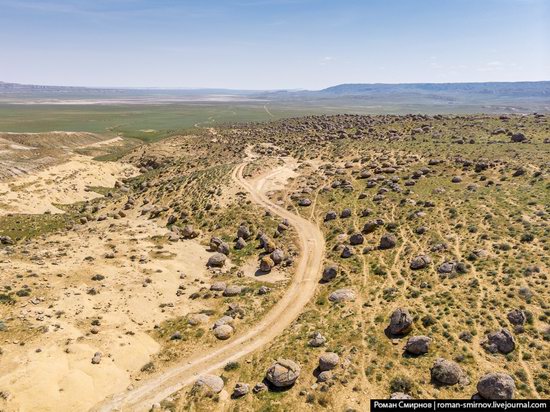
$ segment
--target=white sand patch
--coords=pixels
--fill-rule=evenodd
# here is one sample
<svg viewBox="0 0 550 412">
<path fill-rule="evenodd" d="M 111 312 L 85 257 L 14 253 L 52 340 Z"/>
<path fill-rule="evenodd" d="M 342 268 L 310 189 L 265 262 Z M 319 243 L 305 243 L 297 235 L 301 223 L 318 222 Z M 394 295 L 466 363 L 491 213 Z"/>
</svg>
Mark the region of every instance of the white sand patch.
<svg viewBox="0 0 550 412">
<path fill-rule="evenodd" d="M 31 175 L 21 176 L 8 182 L 0 182 L 0 193 L 6 193 L 2 199 L 2 206 L 0 210 L 0 215 L 11 213 L 39 214 L 48 211 L 55 213 L 64 213 L 59 209 L 52 204 L 69 204 L 93 199 L 102 196 L 95 192 L 89 191 L 88 187 L 98 186 L 105 187 L 113 187 L 117 180 L 137 174 L 137 169 L 131 165 L 114 162 L 102 162 L 94 161 L 91 157 L 76 155 L 68 162 L 50 167 Z"/>
<path fill-rule="evenodd" d="M 16 144 L 11 144 L 9 145 L 10 149 L 17 150 L 33 150 L 36 148 L 27 146 Z"/>
<path fill-rule="evenodd" d="M 85 146 L 88 147 L 98 147 L 107 146 L 112 144 L 123 140 L 123 138 L 119 136 L 114 138 L 98 142 L 87 145 Z"/>
</svg>

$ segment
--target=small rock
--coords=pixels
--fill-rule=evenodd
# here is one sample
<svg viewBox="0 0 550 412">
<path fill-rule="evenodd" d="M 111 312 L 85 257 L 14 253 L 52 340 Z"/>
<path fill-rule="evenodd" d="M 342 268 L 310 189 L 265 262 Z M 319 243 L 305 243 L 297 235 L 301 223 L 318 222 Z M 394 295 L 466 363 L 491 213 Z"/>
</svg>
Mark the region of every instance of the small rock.
<svg viewBox="0 0 550 412">
<path fill-rule="evenodd" d="M 338 270 L 338 266 L 334 265 L 329 265 L 324 268 L 322 275 L 322 281 L 324 282 L 328 282 L 332 280 L 336 277 Z"/>
<path fill-rule="evenodd" d="M 315 332 L 309 337 L 311 338 L 308 343 L 310 347 L 319 347 L 323 346 L 326 342 L 326 338 L 319 332 Z"/>
<path fill-rule="evenodd" d="M 249 385 L 246 383 L 239 382 L 235 385 L 232 396 L 235 398 L 239 398 L 244 396 L 249 393 Z"/>
<path fill-rule="evenodd" d="M 252 390 L 255 394 L 268 390 L 267 385 L 261 382 L 256 384 L 255 385 Z"/>
<path fill-rule="evenodd" d="M 94 364 L 99 364 L 101 362 L 102 354 L 100 352 L 96 352 L 92 358 L 91 363 Z"/>
<path fill-rule="evenodd" d="M 431 258 L 429 256 L 425 255 L 421 255 L 416 257 L 412 260 L 410 264 L 410 268 L 413 270 L 417 270 L 426 268 L 431 262 Z"/>
<path fill-rule="evenodd" d="M 355 300 L 356 296 L 355 292 L 350 289 L 347 288 L 343 289 L 339 289 L 331 293 L 328 298 L 330 302 L 338 303 L 346 301 L 350 301 Z"/>
<path fill-rule="evenodd" d="M 333 369 L 339 364 L 340 360 L 339 355 L 333 352 L 327 352 L 320 356 L 319 361 L 319 370 L 322 371 L 328 371 Z"/>
<path fill-rule="evenodd" d="M 223 293 L 223 296 L 227 297 L 231 297 L 239 295 L 242 291 L 242 287 L 238 285 L 228 285 L 225 289 Z"/>
</svg>

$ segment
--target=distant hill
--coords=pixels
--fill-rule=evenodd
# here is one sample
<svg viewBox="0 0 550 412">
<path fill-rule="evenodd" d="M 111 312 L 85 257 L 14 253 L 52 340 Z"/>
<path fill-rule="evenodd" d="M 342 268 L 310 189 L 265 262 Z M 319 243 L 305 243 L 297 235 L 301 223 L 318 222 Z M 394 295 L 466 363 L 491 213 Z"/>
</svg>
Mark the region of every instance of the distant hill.
<svg viewBox="0 0 550 412">
<path fill-rule="evenodd" d="M 540 81 L 538 82 L 496 82 L 474 83 L 422 83 L 400 84 L 343 84 L 334 86 L 321 90 L 317 93 L 323 95 L 345 95 L 352 96 L 378 94 L 424 94 L 429 93 L 450 94 L 471 94 L 488 95 L 511 96 L 550 96 L 550 81 Z"/>
<path fill-rule="evenodd" d="M 538 82 L 497 82 L 475 83 L 422 83 L 400 84 L 343 84 L 316 91 L 282 91 L 262 94 L 262 98 L 288 104 L 306 103 L 313 106 L 344 108 L 350 112 L 362 110 L 374 113 L 405 113 L 415 112 L 432 113 L 515 112 L 522 113 L 537 111 L 550 112 L 550 81 L 540 81 Z"/>
</svg>

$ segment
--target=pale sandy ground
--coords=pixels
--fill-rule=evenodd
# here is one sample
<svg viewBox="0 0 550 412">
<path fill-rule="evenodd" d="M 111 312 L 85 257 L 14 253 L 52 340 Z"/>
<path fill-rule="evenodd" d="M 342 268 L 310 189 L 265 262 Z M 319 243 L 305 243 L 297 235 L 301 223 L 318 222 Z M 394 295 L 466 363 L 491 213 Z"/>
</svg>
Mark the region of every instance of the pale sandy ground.
<svg viewBox="0 0 550 412">
<path fill-rule="evenodd" d="M 117 143 L 123 139 L 119 137 L 109 139 L 109 137 L 85 132 L 71 132 L 53 131 L 42 133 L 20 133 L 0 132 L 0 181 L 36 173 L 37 170 L 43 170 L 47 167 L 66 162 L 75 154 L 73 150 L 81 148 L 100 148 Z"/>
<path fill-rule="evenodd" d="M 116 181 L 137 174 L 137 169 L 129 164 L 113 162 L 98 162 L 87 156 L 74 155 L 70 161 L 61 164 L 55 165 L 31 175 L 21 176 L 10 181 L 0 182 L 0 215 L 12 213 L 40 214 L 48 211 L 52 213 L 61 213 L 63 212 L 52 204 L 69 204 L 93 199 L 102 195 L 86 189 L 93 186 L 113 187 Z"/>
<path fill-rule="evenodd" d="M 98 142 L 87 145 L 86 147 L 100 147 L 112 144 L 123 140 L 122 137 L 119 136 L 114 138 Z"/>
<path fill-rule="evenodd" d="M 84 411 L 110 394 L 125 390 L 131 383 L 131 375 L 139 370 L 160 347 L 146 332 L 165 319 L 181 316 L 203 308 L 200 301 L 189 300 L 188 296 L 199 289 L 210 277 L 205 265 L 210 253 L 196 241 L 188 241 L 164 244 L 162 250 L 150 240 L 151 236 L 164 235 L 167 231 L 152 221 L 135 219 L 114 220 L 116 227 L 109 227 L 114 221 L 96 222 L 77 229 L 67 235 L 58 235 L 31 252 L 35 259 L 0 256 L 0 271 L 7 280 L 13 275 L 31 270 L 39 275 L 40 282 L 52 291 L 44 295 L 43 301 L 16 308 L 16 315 L 31 321 L 34 325 L 47 327 L 48 331 L 26 346 L 20 346 L 19 342 L 1 342 L 4 353 L 0 365 L 0 389 L 9 393 L 8 403 L 0 406 L 10 411 Z M 91 320 L 101 317 L 101 325 L 97 334 L 90 334 Z M 100 351 L 103 355 L 101 363 L 97 365 L 90 363 L 94 353 Z M 109 245 L 116 245 L 116 259 L 104 259 L 103 254 L 114 249 Z M 184 296 L 177 297 L 176 292 L 180 283 L 187 286 Z M 94 274 L 102 274 L 106 278 L 100 282 L 90 280 Z M 141 255 L 149 256 L 149 263 L 138 263 Z M 100 292 L 95 295 L 86 294 L 91 286 Z M 144 287 L 143 282 L 148 277 L 152 282 Z M 85 261 L 86 256 L 96 257 L 94 261 Z M 152 257 L 160 251 L 164 258 Z M 131 255 L 139 256 L 134 262 L 129 259 Z M 160 304 L 174 304 L 161 309 Z"/>
</svg>

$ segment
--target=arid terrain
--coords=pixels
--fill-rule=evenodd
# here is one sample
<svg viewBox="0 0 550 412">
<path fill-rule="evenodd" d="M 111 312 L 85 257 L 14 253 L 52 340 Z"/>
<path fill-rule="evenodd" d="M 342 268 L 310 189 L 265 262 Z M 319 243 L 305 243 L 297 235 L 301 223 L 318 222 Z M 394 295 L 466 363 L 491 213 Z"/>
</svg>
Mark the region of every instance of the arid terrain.
<svg viewBox="0 0 550 412">
<path fill-rule="evenodd" d="M 86 132 L 0 133 L 0 411 L 212 411 L 366 410 L 370 398 L 550 398 L 550 242 L 550 116 L 546 114 L 512 115 L 338 115 L 301 116 L 262 123 L 239 123 L 197 128 L 152 142 Z"/>
</svg>

